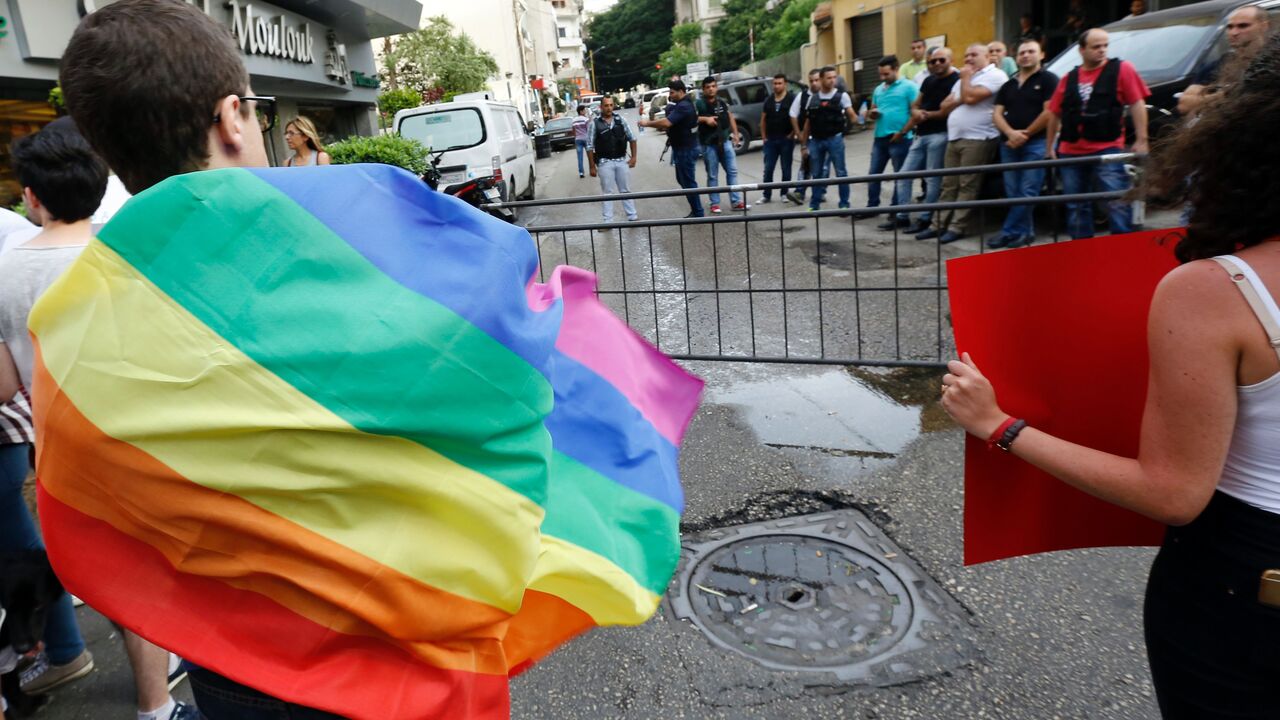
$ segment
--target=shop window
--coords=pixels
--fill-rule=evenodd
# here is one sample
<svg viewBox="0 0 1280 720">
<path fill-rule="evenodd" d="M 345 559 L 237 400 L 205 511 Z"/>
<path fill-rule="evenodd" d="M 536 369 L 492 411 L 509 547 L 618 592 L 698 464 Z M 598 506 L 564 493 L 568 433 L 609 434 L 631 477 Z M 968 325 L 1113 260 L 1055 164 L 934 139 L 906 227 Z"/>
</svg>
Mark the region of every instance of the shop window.
<svg viewBox="0 0 1280 720">
<path fill-rule="evenodd" d="M 55 112 L 47 102 L 19 100 L 0 100 L 0 207 L 11 207 L 21 202 L 22 196 L 21 187 L 12 169 L 11 145 L 14 140 L 33 133 L 56 118 Z"/>
</svg>

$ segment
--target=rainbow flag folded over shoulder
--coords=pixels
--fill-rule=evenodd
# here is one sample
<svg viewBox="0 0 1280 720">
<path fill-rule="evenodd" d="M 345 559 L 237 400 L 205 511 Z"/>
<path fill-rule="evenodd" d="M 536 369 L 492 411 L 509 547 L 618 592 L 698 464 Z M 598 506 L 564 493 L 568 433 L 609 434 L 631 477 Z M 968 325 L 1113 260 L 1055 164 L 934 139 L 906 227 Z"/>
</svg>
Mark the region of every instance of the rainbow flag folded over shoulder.
<svg viewBox="0 0 1280 720">
<path fill-rule="evenodd" d="M 596 300 L 592 274 L 560 267 L 545 285 L 536 283 L 537 253 L 527 233 L 477 212 L 395 168 L 368 165 L 303 169 L 209 171 L 171 178 L 131 200 L 36 306 L 29 324 L 39 349 L 35 388 L 41 516 L 51 559 L 67 588 L 104 614 L 203 667 L 283 699 L 354 718 L 507 717 L 509 677 L 592 625 L 639 624 L 652 615 L 678 561 L 681 499 L 676 452 L 703 385 L 648 345 Z"/>
</svg>

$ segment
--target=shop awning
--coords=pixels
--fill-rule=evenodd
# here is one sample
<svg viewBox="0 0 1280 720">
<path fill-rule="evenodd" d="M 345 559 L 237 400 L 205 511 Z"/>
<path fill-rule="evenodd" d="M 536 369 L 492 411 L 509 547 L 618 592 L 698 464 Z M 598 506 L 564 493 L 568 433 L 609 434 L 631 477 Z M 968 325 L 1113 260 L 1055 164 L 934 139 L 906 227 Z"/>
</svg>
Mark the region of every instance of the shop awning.
<svg viewBox="0 0 1280 720">
<path fill-rule="evenodd" d="M 422 3 L 415 0 L 327 0 L 320 4 L 313 0 L 272 0 L 272 4 L 308 17 L 326 25 L 340 29 L 349 34 L 374 38 L 410 32 L 418 29 L 423 7 Z"/>
</svg>

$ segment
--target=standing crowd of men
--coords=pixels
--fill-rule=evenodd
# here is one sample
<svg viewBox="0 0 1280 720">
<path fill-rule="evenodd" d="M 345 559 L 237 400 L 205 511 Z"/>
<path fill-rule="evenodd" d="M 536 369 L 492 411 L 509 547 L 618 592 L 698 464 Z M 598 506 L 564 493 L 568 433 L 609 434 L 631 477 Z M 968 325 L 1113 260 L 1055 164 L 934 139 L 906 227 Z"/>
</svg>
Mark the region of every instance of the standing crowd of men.
<svg viewBox="0 0 1280 720">
<path fill-rule="evenodd" d="M 780 168 L 781 198 L 802 206 L 808 189 L 808 210 L 818 211 L 826 198 L 827 186 L 790 186 L 797 145 L 800 158 L 797 180 L 848 177 L 843 136 L 849 126 L 866 120 L 875 123 L 869 174 L 946 170 L 1001 164 L 1014 166 L 1002 172 L 1005 198 L 1038 198 L 1045 184 L 1047 169 L 1022 165 L 1047 160 L 1148 152 L 1147 86 L 1129 61 L 1108 59 L 1109 35 L 1104 29 L 1084 29 L 1077 37 L 1080 64 L 1061 78 L 1044 68 L 1044 35 L 1025 15 L 1016 47 L 997 41 L 968 45 L 958 68 L 950 47 L 927 48 L 924 39 L 911 42 L 911 60 L 901 64 L 895 55 L 883 56 L 877 67 L 881 82 L 873 90 L 865 119 L 859 116 L 833 65 L 809 71 L 807 89 L 794 93 L 785 74 L 772 77 L 772 93 L 765 98 L 758 125 L 763 143 L 763 182 L 769 186 Z M 738 186 L 738 126 L 713 76 L 703 79 L 697 99 L 680 79 L 672 79 L 666 118 L 639 121 L 639 126 L 666 130 L 678 182 L 683 189 L 697 188 L 696 165 L 702 159 L 709 187 L 719 187 L 722 167 L 729 187 Z M 876 226 L 947 245 L 972 233 L 970 209 L 899 211 Z M 1127 190 L 1132 183 L 1123 162 L 1102 160 L 1057 167 L 1064 195 Z M 601 179 L 604 192 L 628 192 L 624 169 L 635 164 L 635 139 L 625 122 L 607 120 L 603 111 L 580 142 L 587 147 L 605 132 L 620 133 L 609 145 L 615 155 L 630 140 L 631 158 L 598 154 L 592 163 L 613 161 L 617 169 Z M 918 199 L 925 205 L 973 202 L 982 191 L 983 173 L 953 172 L 924 179 Z M 1233 56 L 1261 43 L 1268 30 L 1267 12 L 1251 5 L 1231 13 L 1227 28 Z M 986 241 L 989 248 L 1020 247 L 1035 242 L 1034 204 L 1011 205 L 998 234 Z M 1094 236 L 1093 202 L 1066 202 L 1067 231 L 1073 239 Z M 1198 112 L 1216 65 L 1183 92 L 1178 110 L 1188 116 Z M 1124 199 L 1109 202 L 1107 222 L 1113 234 L 1134 229 L 1132 204 Z M 853 213 L 854 220 L 878 215 L 882 186 L 879 180 L 867 182 L 867 209 Z M 901 208 L 912 203 L 912 180 L 893 181 L 891 205 Z M 837 184 L 838 209 L 850 209 L 851 184 Z M 705 215 L 699 194 L 687 193 L 691 218 Z M 735 189 L 729 194 L 733 210 L 747 210 L 744 196 Z M 719 192 L 709 194 L 710 213 L 721 213 Z M 764 188 L 760 204 L 773 203 L 773 188 Z M 629 220 L 636 220 L 633 203 L 624 202 Z M 612 203 L 605 203 L 604 220 L 612 220 Z"/>
</svg>

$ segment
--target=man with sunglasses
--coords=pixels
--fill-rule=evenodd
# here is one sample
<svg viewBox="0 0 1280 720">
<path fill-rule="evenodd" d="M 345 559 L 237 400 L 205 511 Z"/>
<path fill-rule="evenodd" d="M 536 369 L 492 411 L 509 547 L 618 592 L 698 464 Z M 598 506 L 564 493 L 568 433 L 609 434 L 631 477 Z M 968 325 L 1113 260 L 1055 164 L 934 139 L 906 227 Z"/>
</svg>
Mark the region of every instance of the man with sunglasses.
<svg viewBox="0 0 1280 720">
<path fill-rule="evenodd" d="M 943 108 L 943 102 L 951 93 L 960 76 L 952 64 L 952 51 L 944 46 L 931 51 L 928 58 L 928 75 L 922 82 L 919 94 L 912 104 L 911 118 L 902 132 L 915 131 L 916 137 L 901 168 L 902 172 L 942 169 L 944 163 L 947 141 L 947 119 L 952 107 Z M 909 213 L 903 212 L 878 226 L 881 230 L 891 230 L 897 227 L 905 228 L 908 233 L 922 232 L 931 226 L 932 211 L 922 211 L 912 224 Z M 926 179 L 925 204 L 936 202 L 941 190 L 941 177 L 933 176 Z M 900 202 L 907 202 L 911 196 L 911 179 L 897 180 L 897 195 Z"/>
</svg>

